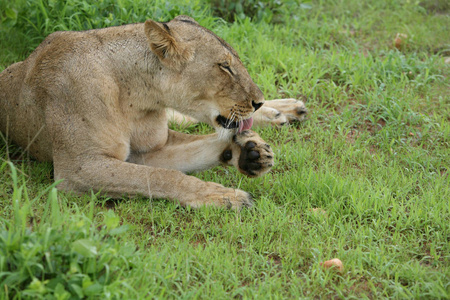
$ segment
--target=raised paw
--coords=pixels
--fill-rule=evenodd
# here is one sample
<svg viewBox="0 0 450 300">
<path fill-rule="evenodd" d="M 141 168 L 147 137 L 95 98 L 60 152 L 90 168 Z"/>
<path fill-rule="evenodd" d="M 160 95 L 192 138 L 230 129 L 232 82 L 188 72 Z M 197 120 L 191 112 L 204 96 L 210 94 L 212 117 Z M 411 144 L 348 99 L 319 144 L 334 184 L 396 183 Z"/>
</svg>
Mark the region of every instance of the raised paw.
<svg viewBox="0 0 450 300">
<path fill-rule="evenodd" d="M 258 177 L 268 172 L 272 168 L 274 161 L 273 159 L 274 155 L 269 145 L 265 141 L 260 138 L 258 134 L 249 130 L 247 130 L 233 136 L 233 141 L 235 145 L 233 152 L 233 163 L 238 169 L 242 173 L 250 177 Z"/>
</svg>

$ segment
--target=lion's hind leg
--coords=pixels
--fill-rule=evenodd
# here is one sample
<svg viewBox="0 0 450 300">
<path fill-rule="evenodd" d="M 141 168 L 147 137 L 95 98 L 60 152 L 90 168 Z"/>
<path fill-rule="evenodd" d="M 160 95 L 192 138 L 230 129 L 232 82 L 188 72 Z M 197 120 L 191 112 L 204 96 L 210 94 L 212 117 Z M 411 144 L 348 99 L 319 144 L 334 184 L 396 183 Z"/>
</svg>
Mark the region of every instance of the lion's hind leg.
<svg viewBox="0 0 450 300">
<path fill-rule="evenodd" d="M 183 114 L 175 110 L 168 108 L 167 110 L 166 108 L 166 113 L 169 124 L 175 124 L 182 127 L 187 127 L 191 125 L 199 123 L 199 121 L 194 118 L 191 117 Z"/>
</svg>

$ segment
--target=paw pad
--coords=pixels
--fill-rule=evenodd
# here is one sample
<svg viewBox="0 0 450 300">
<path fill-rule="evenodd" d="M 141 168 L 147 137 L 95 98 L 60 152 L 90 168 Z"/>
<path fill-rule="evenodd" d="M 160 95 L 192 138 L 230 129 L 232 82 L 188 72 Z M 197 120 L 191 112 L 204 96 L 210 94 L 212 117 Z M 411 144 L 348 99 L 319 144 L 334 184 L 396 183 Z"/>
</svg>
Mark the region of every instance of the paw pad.
<svg viewBox="0 0 450 300">
<path fill-rule="evenodd" d="M 239 158 L 237 162 L 237 166 L 240 172 L 250 177 L 255 177 L 260 176 L 269 171 L 273 164 L 273 153 L 269 145 L 264 142 L 257 134 L 251 131 L 247 131 L 235 136 L 234 142 L 240 147 L 240 151 Z"/>
</svg>

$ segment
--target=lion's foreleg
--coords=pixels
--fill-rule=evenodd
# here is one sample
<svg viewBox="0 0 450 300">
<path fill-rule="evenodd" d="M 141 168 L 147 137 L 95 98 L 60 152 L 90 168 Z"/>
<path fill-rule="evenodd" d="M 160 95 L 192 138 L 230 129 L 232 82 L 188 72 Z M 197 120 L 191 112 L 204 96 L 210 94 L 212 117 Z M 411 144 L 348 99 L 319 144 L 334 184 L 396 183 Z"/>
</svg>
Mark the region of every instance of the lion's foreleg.
<svg viewBox="0 0 450 300">
<path fill-rule="evenodd" d="M 257 177 L 262 175 L 269 171 L 273 165 L 273 153 L 269 145 L 255 132 L 247 130 L 233 136 L 228 139 L 220 138 L 220 134 L 217 133 L 209 135 L 200 136 L 184 134 L 170 130 L 167 144 L 159 150 L 146 153 L 132 153 L 129 158 L 128 161 L 133 163 L 178 170 L 184 172 L 190 172 L 203 170 L 222 164 L 235 166 L 240 172 L 250 177 Z"/>
<path fill-rule="evenodd" d="M 55 180 L 64 179 L 58 186 L 59 189 L 84 193 L 90 190 L 112 197 L 143 195 L 152 198 L 163 198 L 177 201 L 184 206 L 198 207 L 208 205 L 238 209 L 244 206 L 252 206 L 252 197 L 242 190 L 229 188 L 212 182 L 205 182 L 195 177 L 186 175 L 178 171 L 135 164 L 101 155 L 95 155 L 79 160 L 70 162 L 65 159 L 61 161 L 55 159 Z"/>
<path fill-rule="evenodd" d="M 307 110 L 304 103 L 300 100 L 298 100 L 291 98 L 286 99 L 278 99 L 267 101 L 265 103 L 261 108 L 255 112 L 254 117 L 254 126 L 264 127 L 265 126 L 277 126 L 288 125 L 286 124 L 302 121 L 304 120 L 307 114 Z"/>
<path fill-rule="evenodd" d="M 285 99 L 278 99 L 266 101 L 262 107 L 254 113 L 253 117 L 254 121 L 253 126 L 258 127 L 265 127 L 269 126 L 276 127 L 286 125 L 304 120 L 307 114 L 307 110 L 305 105 L 302 101 L 291 98 Z M 199 121 L 189 116 L 180 113 L 171 109 L 167 109 L 166 113 L 169 123 L 174 123 L 180 126 L 187 126 L 198 123 Z"/>
<path fill-rule="evenodd" d="M 181 133 L 175 131 L 169 130 L 169 135 L 167 143 L 161 149 L 144 153 L 131 153 L 128 159 L 129 162 L 156 167 L 178 170 L 184 172 L 190 172 L 199 171 L 211 168 L 220 164 L 222 158 L 222 154 L 232 142 L 231 137 L 227 139 L 220 138 L 218 133 L 207 135 L 193 135 Z"/>
</svg>

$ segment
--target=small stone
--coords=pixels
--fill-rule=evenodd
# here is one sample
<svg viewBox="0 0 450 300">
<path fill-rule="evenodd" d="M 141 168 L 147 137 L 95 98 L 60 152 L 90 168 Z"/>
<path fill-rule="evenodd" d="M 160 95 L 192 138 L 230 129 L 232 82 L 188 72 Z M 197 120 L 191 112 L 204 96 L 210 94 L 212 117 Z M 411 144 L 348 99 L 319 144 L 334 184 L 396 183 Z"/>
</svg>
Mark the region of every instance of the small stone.
<svg viewBox="0 0 450 300">
<path fill-rule="evenodd" d="M 331 269 L 341 273 L 344 271 L 344 267 L 342 261 L 337 258 L 336 258 L 323 262 L 320 263 L 321 266 L 326 269 Z"/>
<path fill-rule="evenodd" d="M 402 47 L 403 43 L 403 41 L 407 39 L 408 36 L 405 34 L 401 33 L 397 33 L 397 34 L 394 40 L 394 45 L 399 51 Z"/>
<path fill-rule="evenodd" d="M 327 213 L 324 209 L 320 208 L 313 208 L 309 210 L 311 211 L 315 214 L 317 215 L 321 215 L 325 217 L 327 217 Z"/>
</svg>

